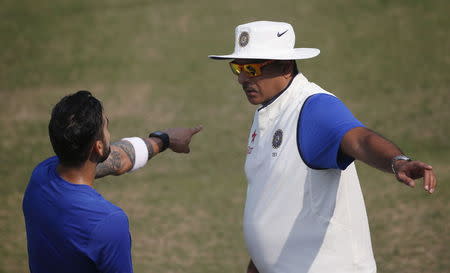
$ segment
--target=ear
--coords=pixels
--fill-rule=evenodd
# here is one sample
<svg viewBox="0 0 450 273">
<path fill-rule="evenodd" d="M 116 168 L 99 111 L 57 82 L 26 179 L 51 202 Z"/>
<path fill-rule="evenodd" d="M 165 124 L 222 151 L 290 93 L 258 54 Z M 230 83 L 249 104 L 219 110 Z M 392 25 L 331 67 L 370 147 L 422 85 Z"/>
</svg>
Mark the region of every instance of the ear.
<svg viewBox="0 0 450 273">
<path fill-rule="evenodd" d="M 96 140 L 94 143 L 93 147 L 93 151 L 98 157 L 102 157 L 104 155 L 105 151 L 105 147 L 102 141 L 100 140 Z"/>
<path fill-rule="evenodd" d="M 291 77 L 292 77 L 293 73 L 293 63 L 292 61 L 288 61 L 284 63 L 283 68 L 283 77 L 287 79 Z"/>
</svg>

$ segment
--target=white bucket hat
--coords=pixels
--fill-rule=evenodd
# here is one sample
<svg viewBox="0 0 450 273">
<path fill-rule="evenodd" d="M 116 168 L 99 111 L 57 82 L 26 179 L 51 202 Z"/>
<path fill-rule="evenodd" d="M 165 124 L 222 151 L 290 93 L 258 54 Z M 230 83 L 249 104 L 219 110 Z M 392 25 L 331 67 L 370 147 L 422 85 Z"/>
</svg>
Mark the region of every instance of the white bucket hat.
<svg viewBox="0 0 450 273">
<path fill-rule="evenodd" d="M 261 21 L 257 21 L 237 26 L 235 30 L 235 48 L 233 53 L 228 55 L 210 55 L 207 57 L 214 59 L 261 59 L 284 60 L 291 60 L 312 58 L 320 54 L 320 50 L 315 48 L 294 48 L 295 40 L 295 34 L 293 28 L 290 24 L 282 22 Z"/>
</svg>

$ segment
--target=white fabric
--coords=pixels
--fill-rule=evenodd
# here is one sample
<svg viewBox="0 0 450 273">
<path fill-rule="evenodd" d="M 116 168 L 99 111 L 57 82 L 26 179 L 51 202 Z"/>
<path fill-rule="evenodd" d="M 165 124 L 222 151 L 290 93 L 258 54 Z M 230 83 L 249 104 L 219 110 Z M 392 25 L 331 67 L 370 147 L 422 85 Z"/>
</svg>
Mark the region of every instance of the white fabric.
<svg viewBox="0 0 450 273">
<path fill-rule="evenodd" d="M 121 140 L 126 140 L 132 144 L 135 152 L 135 162 L 133 168 L 128 172 L 132 172 L 146 165 L 146 164 L 148 160 L 148 150 L 147 146 L 142 138 L 138 137 L 131 137 L 129 138 L 124 138 Z"/>
<path fill-rule="evenodd" d="M 376 273 L 376 266 L 372 250 L 369 228 L 364 202 L 355 167 L 353 163 L 344 171 L 333 169 L 317 170 L 309 168 L 303 161 L 297 147 L 297 123 L 302 105 L 308 97 L 317 93 L 329 93 L 307 80 L 303 75 L 299 74 L 295 78 L 288 89 L 268 106 L 256 112 L 254 118 L 248 141 L 248 151 L 245 167 L 248 182 L 247 197 L 244 214 L 244 235 L 249 253 L 260 273 L 351 273 Z M 277 130 L 282 130 L 282 140 L 279 148 L 274 141 L 274 135 Z"/>
<path fill-rule="evenodd" d="M 266 59 L 285 60 L 306 59 L 318 56 L 321 50 L 314 48 L 294 48 L 295 42 L 295 34 L 293 28 L 290 24 L 282 22 L 259 21 L 249 23 L 237 26 L 235 30 L 235 48 L 233 53 L 228 55 L 209 55 L 208 57 L 215 59 Z M 245 32 L 248 34 L 248 39 L 247 43 L 240 43 L 241 34 Z"/>
</svg>

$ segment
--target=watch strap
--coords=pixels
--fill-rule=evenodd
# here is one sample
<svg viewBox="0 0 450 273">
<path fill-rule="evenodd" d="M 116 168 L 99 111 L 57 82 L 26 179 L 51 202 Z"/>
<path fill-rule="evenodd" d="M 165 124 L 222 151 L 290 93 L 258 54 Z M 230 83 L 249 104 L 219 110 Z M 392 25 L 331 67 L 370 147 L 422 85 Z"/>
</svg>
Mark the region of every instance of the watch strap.
<svg viewBox="0 0 450 273">
<path fill-rule="evenodd" d="M 162 149 L 159 151 L 161 152 L 167 149 L 170 145 L 170 139 L 167 133 L 160 131 L 156 131 L 149 134 L 149 137 L 153 137 L 158 138 L 162 141 L 163 145 Z"/>
<path fill-rule="evenodd" d="M 412 159 L 402 154 L 403 155 L 398 155 L 392 158 L 391 163 L 391 167 L 394 174 L 397 174 L 394 167 L 395 162 L 399 160 L 412 161 Z"/>
</svg>

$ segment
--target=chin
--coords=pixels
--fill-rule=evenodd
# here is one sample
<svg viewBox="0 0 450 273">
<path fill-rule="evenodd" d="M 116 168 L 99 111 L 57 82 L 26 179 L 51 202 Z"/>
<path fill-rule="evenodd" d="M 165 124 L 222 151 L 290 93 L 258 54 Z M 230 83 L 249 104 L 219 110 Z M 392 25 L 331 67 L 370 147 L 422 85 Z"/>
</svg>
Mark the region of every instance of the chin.
<svg viewBox="0 0 450 273">
<path fill-rule="evenodd" d="M 258 101 L 255 101 L 250 99 L 248 100 L 250 104 L 255 105 L 259 105 L 262 103 Z"/>
<path fill-rule="evenodd" d="M 247 98 L 250 104 L 255 105 L 257 105 L 262 104 L 262 100 L 252 97 L 248 97 L 247 95 Z"/>
</svg>

